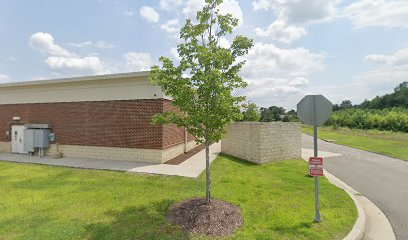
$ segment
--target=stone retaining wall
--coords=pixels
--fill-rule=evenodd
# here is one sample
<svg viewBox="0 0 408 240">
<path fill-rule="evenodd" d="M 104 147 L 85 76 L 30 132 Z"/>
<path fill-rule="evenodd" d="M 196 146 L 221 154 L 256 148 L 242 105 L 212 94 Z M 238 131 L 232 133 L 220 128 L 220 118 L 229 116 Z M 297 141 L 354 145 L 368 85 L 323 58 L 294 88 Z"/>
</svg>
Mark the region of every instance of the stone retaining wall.
<svg viewBox="0 0 408 240">
<path fill-rule="evenodd" d="M 277 161 L 299 158 L 301 157 L 301 131 L 300 127 L 297 123 L 277 122 L 264 123 L 258 122 L 237 122 L 232 124 L 228 127 L 226 136 L 222 141 L 222 152 L 230 155 L 244 159 L 257 164 L 262 164 Z"/>
</svg>

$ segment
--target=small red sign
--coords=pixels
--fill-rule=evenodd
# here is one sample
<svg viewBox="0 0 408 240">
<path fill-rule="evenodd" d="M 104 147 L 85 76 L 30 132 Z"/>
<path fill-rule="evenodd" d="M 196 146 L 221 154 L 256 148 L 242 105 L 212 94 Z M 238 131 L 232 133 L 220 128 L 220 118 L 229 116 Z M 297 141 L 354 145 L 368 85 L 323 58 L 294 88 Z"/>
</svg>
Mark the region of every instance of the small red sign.
<svg viewBox="0 0 408 240">
<path fill-rule="evenodd" d="M 312 176 L 324 176 L 323 171 L 323 158 L 319 157 L 310 157 L 309 160 L 309 175 Z"/>
</svg>

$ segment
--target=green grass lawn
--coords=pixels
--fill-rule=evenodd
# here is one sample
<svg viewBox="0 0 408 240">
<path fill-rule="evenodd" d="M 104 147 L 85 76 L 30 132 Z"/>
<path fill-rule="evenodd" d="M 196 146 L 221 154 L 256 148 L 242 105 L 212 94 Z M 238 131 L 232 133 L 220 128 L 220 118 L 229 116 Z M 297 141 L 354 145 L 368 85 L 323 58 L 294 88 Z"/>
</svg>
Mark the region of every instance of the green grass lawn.
<svg viewBox="0 0 408 240">
<path fill-rule="evenodd" d="M 188 198 L 205 195 L 205 174 L 196 179 L 177 177 L 154 176 L 95 170 L 85 170 L 57 167 L 0 162 L 0 239 L 178 239 L 207 239 L 202 236 L 190 236 L 168 222 L 166 217 L 169 207 L 174 203 Z M 313 223 L 314 213 L 314 190 L 313 179 L 306 176 L 307 166 L 303 160 L 293 160 L 265 165 L 253 165 L 228 156 L 221 156 L 212 164 L 213 196 L 236 204 L 241 208 L 244 221 L 243 227 L 229 238 L 234 239 L 342 239 L 351 230 L 357 215 L 353 202 L 345 192 L 332 185 L 324 178 L 321 182 L 321 210 L 323 222 L 319 224 Z"/>
<path fill-rule="evenodd" d="M 318 136 L 320 139 L 333 140 L 338 144 L 349 146 L 355 148 L 374 152 L 397 158 L 405 160 L 408 160 L 408 134 L 404 133 L 389 132 L 376 130 L 365 130 L 342 128 L 334 129 L 331 127 L 318 127 Z M 308 134 L 313 135 L 313 129 L 307 126 L 303 126 L 303 131 Z"/>
</svg>

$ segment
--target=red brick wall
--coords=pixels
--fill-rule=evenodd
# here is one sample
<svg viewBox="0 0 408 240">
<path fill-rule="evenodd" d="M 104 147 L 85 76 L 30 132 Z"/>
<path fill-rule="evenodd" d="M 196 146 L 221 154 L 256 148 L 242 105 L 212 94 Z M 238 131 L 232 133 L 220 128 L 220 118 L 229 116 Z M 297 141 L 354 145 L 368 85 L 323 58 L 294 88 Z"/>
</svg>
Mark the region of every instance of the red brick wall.
<svg viewBox="0 0 408 240">
<path fill-rule="evenodd" d="M 106 101 L 101 102 L 53 103 L 0 105 L 0 141 L 10 141 L 10 137 L 5 134 L 10 130 L 12 124 L 40 123 L 53 125 L 52 131 L 56 134 L 56 143 L 70 145 L 105 146 L 112 147 L 123 147 L 153 149 L 160 149 L 184 142 L 184 130 L 171 125 L 161 126 L 156 126 L 151 124 L 151 118 L 154 114 L 162 112 L 166 107 L 171 105 L 171 101 L 167 100 L 159 99 L 157 100 Z M 22 117 L 20 121 L 11 121 L 14 116 Z"/>
<path fill-rule="evenodd" d="M 165 125 L 163 131 L 163 142 L 164 146 L 169 146 L 174 145 L 178 143 L 184 142 L 184 128 L 179 128 L 175 125 Z M 164 112 L 169 111 L 178 111 L 177 107 L 172 106 L 171 101 L 167 100 L 165 100 L 163 106 L 163 110 Z M 188 141 L 196 139 L 190 134 L 188 134 Z"/>
</svg>

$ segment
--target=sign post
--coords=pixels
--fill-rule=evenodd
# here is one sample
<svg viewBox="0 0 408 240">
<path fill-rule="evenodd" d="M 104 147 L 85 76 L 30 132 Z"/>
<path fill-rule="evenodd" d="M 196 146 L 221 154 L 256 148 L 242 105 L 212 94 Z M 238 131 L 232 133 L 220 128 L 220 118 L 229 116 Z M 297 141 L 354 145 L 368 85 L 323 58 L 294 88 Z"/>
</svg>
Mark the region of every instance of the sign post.
<svg viewBox="0 0 408 240">
<path fill-rule="evenodd" d="M 306 124 L 313 126 L 313 135 L 314 147 L 314 157 L 309 159 L 309 175 L 314 176 L 315 184 L 315 206 L 316 212 L 314 222 L 321 222 L 320 208 L 319 203 L 319 181 L 318 177 L 323 175 L 323 159 L 318 157 L 317 129 L 317 127 L 323 124 L 330 116 L 332 112 L 332 106 L 331 102 L 321 95 L 306 95 L 297 105 L 297 114 L 298 118 Z"/>
</svg>

